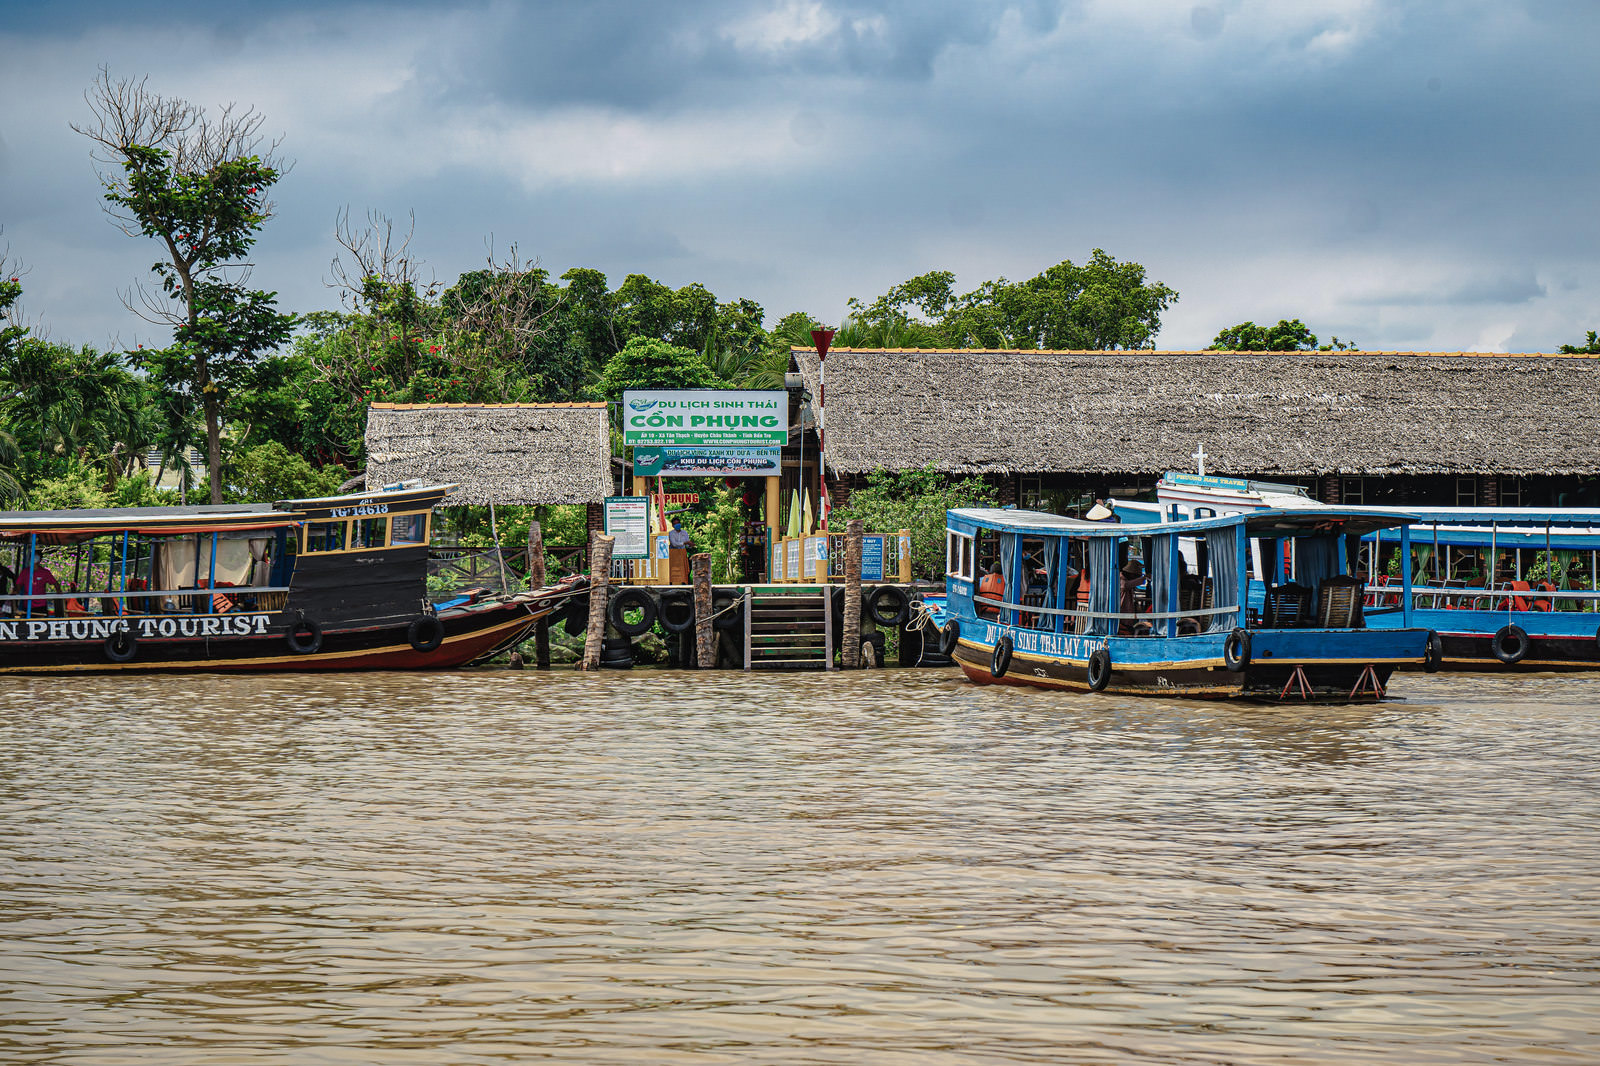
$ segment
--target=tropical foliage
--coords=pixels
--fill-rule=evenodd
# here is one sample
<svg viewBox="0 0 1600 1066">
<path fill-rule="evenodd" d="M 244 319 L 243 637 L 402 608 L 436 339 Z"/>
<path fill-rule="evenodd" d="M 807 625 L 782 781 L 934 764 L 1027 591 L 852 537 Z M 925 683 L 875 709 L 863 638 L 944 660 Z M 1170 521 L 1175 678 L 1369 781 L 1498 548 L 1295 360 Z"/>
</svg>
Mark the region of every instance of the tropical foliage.
<svg viewBox="0 0 1600 1066">
<path fill-rule="evenodd" d="M 946 513 L 950 508 L 995 505 L 997 501 L 993 488 L 977 478 L 949 480 L 929 466 L 923 470 L 896 472 L 879 471 L 869 475 L 867 486 L 851 493 L 847 505 L 835 509 L 829 528 L 841 528 L 850 519 L 861 518 L 868 530 L 890 532 L 906 529 L 911 533 L 912 570 L 915 577 L 933 579 L 944 573 Z"/>
<path fill-rule="evenodd" d="M 1343 342 L 1335 335 L 1328 344 L 1319 346 L 1318 338 L 1300 319 L 1281 320 L 1274 326 L 1260 326 L 1250 320 L 1227 328 L 1219 332 L 1207 350 L 1238 351 L 1315 351 L 1355 350 L 1356 346 L 1353 342 Z"/>
</svg>

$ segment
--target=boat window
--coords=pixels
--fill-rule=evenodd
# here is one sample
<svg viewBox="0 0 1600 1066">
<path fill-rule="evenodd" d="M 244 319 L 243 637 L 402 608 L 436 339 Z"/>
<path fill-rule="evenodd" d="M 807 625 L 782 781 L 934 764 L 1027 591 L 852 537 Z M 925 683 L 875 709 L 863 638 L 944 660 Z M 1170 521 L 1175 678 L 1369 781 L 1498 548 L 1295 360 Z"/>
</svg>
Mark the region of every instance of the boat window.
<svg viewBox="0 0 1600 1066">
<path fill-rule="evenodd" d="M 1020 602 L 1030 606 L 1051 607 L 1051 576 L 1057 569 L 1056 561 L 1059 554 L 1059 540 L 1031 537 L 1021 538 L 1022 564 L 1020 574 Z M 1040 613 L 1023 613 L 1019 624 L 1029 627 L 1050 630 L 1055 627 L 1055 615 Z"/>
<path fill-rule="evenodd" d="M 974 579 L 974 541 L 971 536 L 947 529 L 947 575 L 970 581 Z"/>
<path fill-rule="evenodd" d="M 352 548 L 378 548 L 387 546 L 388 517 L 370 517 L 356 520 L 353 524 Z"/>
<path fill-rule="evenodd" d="M 390 545 L 426 543 L 426 522 L 427 516 L 424 512 L 391 516 Z"/>
<path fill-rule="evenodd" d="M 342 521 L 333 522 L 315 522 L 307 524 L 306 552 L 326 552 L 343 550 L 345 546 L 347 522 Z"/>
</svg>

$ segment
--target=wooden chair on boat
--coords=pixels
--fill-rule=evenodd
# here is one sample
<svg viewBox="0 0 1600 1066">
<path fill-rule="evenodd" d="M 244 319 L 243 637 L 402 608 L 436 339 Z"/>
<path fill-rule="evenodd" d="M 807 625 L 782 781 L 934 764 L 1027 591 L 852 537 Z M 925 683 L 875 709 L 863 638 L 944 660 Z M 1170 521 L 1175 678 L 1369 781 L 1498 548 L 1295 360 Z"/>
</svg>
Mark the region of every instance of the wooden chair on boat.
<svg viewBox="0 0 1600 1066">
<path fill-rule="evenodd" d="M 1318 590 L 1317 622 L 1324 628 L 1361 628 L 1365 626 L 1362 611 L 1362 579 L 1352 576 L 1335 576 L 1320 582 Z"/>
<path fill-rule="evenodd" d="M 1265 628 L 1292 628 L 1305 625 L 1307 617 L 1310 613 L 1311 590 L 1305 586 L 1293 582 L 1269 587 L 1266 594 Z"/>
</svg>

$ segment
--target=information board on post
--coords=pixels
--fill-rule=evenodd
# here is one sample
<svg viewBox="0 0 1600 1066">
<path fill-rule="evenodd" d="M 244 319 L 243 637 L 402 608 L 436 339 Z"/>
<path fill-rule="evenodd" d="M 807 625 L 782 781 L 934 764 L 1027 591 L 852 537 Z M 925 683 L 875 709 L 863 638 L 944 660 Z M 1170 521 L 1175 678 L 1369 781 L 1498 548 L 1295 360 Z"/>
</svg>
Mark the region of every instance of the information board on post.
<svg viewBox="0 0 1600 1066">
<path fill-rule="evenodd" d="M 881 535 L 867 534 L 862 538 L 861 570 L 861 580 L 865 582 L 883 582 L 884 575 L 885 537 Z"/>
<path fill-rule="evenodd" d="M 612 555 L 613 559 L 647 559 L 649 553 L 648 498 L 636 496 L 605 497 L 604 504 L 604 531 L 615 538 Z"/>
</svg>

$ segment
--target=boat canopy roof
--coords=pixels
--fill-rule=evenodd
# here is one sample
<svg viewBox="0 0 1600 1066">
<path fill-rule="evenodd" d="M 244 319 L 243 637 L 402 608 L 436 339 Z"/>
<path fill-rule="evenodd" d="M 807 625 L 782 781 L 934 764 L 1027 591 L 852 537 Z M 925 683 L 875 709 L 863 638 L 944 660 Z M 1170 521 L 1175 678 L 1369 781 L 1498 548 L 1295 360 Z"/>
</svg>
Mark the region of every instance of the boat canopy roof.
<svg viewBox="0 0 1600 1066">
<path fill-rule="evenodd" d="M 227 535 L 292 527 L 306 521 L 431 508 L 456 487 L 452 485 L 425 485 L 409 482 L 372 492 L 266 503 L 0 512 L 0 540 L 20 540 L 36 533 L 44 543 L 55 545 L 77 543 L 99 536 L 124 533 L 149 536 L 173 536 L 217 533 Z"/>
<path fill-rule="evenodd" d="M 1250 537 L 1291 538 L 1336 534 L 1363 536 L 1378 530 L 1413 524 L 1418 519 L 1410 512 L 1380 512 L 1373 509 L 1324 506 L 1316 508 L 1264 509 L 1224 516 L 1172 522 L 1126 523 L 1077 519 L 1047 513 L 1005 508 L 962 508 L 949 511 L 951 520 L 1005 532 L 1051 536 L 1121 537 L 1151 537 L 1175 533 L 1192 535 L 1214 529 L 1243 525 Z"/>
<path fill-rule="evenodd" d="M 397 511 L 431 509 L 458 486 L 454 484 L 426 485 L 419 481 L 409 481 L 370 491 L 329 497 L 307 498 L 278 501 L 274 507 L 300 512 L 306 520 L 336 519 Z"/>
<path fill-rule="evenodd" d="M 50 544 L 74 543 L 104 535 L 126 533 L 142 535 L 167 536 L 273 530 L 297 524 L 303 517 L 299 512 L 277 510 L 266 504 L 236 504 L 230 505 L 78 509 L 0 512 L 0 539 L 16 540 L 36 534 Z"/>
<path fill-rule="evenodd" d="M 1412 516 L 1421 524 L 1462 527 L 1488 527 L 1533 529 L 1586 527 L 1600 533 L 1600 508 L 1538 508 L 1524 507 L 1502 508 L 1452 507 L 1394 507 L 1380 506 L 1367 509 L 1385 513 L 1404 513 Z"/>
</svg>

